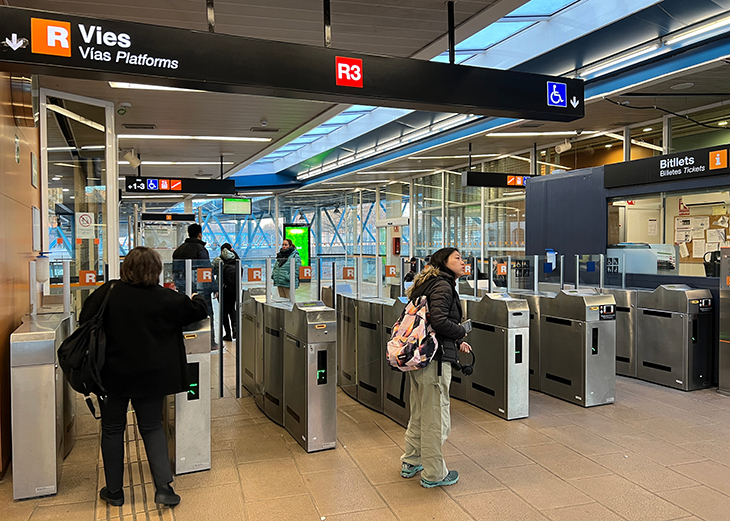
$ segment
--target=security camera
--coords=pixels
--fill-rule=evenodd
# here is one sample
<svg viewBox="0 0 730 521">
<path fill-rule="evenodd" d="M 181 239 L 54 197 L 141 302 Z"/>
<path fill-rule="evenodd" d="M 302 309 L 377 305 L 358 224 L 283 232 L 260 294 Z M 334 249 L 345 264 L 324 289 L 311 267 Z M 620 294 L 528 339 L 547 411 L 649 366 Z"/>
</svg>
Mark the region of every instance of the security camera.
<svg viewBox="0 0 730 521">
<path fill-rule="evenodd" d="M 124 154 L 123 157 L 128 162 L 130 166 L 134 169 L 138 168 L 141 164 L 140 160 L 135 153 L 134 149 L 131 150 Z"/>
<path fill-rule="evenodd" d="M 572 147 L 572 145 L 567 139 L 564 143 L 560 144 L 555 147 L 555 150 L 557 154 L 561 154 L 566 152 L 570 150 Z"/>
<path fill-rule="evenodd" d="M 575 131 L 576 135 L 576 136 L 580 136 L 582 134 L 583 130 L 584 129 L 578 129 Z"/>
</svg>

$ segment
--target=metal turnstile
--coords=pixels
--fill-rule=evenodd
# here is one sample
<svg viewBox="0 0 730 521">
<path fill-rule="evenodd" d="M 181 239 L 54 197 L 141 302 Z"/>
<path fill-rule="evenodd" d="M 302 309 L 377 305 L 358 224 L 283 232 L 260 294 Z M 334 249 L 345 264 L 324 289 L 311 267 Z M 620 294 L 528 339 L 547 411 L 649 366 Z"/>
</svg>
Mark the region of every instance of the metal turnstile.
<svg viewBox="0 0 730 521">
<path fill-rule="evenodd" d="M 551 297 L 541 298 L 541 392 L 586 407 L 612 403 L 615 401 L 615 373 L 616 327 L 615 301 L 612 295 L 600 294 L 590 287 L 576 290 L 564 290 Z"/>
<path fill-rule="evenodd" d="M 638 292 L 637 377 L 643 380 L 687 391 L 711 386 L 712 329 L 713 323 L 711 294 L 709 290 L 693 289 L 685 285 L 662 285 L 652 292 L 642 291 Z"/>
<path fill-rule="evenodd" d="M 336 378 L 336 350 L 337 328 L 335 310 L 327 307 L 320 301 L 296 303 L 290 312 L 286 312 L 285 327 L 284 358 L 284 427 L 307 452 L 312 452 L 334 448 L 336 444 L 336 421 L 337 413 Z"/>
<path fill-rule="evenodd" d="M 602 288 L 601 293 L 612 295 L 616 302 L 616 374 L 626 376 L 637 377 L 637 305 L 638 291 L 630 289 L 608 288 Z"/>
<path fill-rule="evenodd" d="M 337 293 L 338 330 L 338 384 L 348 395 L 357 400 L 358 396 L 357 379 L 357 301 L 354 294 L 347 294 Z"/>
<path fill-rule="evenodd" d="M 61 475 L 62 461 L 70 444 L 65 442 L 64 438 L 67 428 L 64 416 L 65 393 L 72 392 L 65 383 L 65 378 L 57 360 L 57 349 L 70 332 L 72 316 L 60 314 L 28 315 L 23 318 L 23 323 L 10 335 L 10 399 L 12 439 L 13 481 L 13 499 L 21 499 L 57 494 Z"/>
<path fill-rule="evenodd" d="M 410 387 L 407 373 L 392 369 L 387 365 L 384 352 L 382 361 L 383 367 L 383 381 L 382 385 L 383 401 L 383 413 L 388 417 L 406 428 L 410 417 Z M 400 317 L 408 302 L 408 297 L 399 297 L 394 300 L 392 305 L 382 305 L 382 338 L 381 342 L 384 350 L 392 334 L 392 327 Z"/>
<path fill-rule="evenodd" d="M 506 294 L 491 293 L 486 295 L 478 302 L 469 302 L 466 317 L 472 320 L 473 329 L 466 338 L 474 351 L 476 362 L 466 392 L 466 398 L 468 402 L 489 412 L 508 420 L 527 417 L 529 412 L 529 307 L 525 300 L 513 298 Z"/>
<path fill-rule="evenodd" d="M 720 258 L 720 282 L 719 337 L 719 348 L 718 371 L 719 385 L 718 392 L 723 394 L 730 395 L 730 248 L 722 248 Z"/>
<path fill-rule="evenodd" d="M 277 301 L 263 304 L 263 390 L 260 406 L 267 417 L 282 426 L 284 421 L 283 361 L 285 316 L 293 309 L 290 301 Z"/>
<path fill-rule="evenodd" d="M 552 294 L 525 290 L 519 291 L 520 290 L 509 293 L 512 297 L 525 300 L 529 308 L 529 387 L 533 390 L 540 391 L 540 342 L 541 338 L 540 331 L 540 303 L 542 297 L 550 296 Z"/>
<path fill-rule="evenodd" d="M 383 344 L 383 306 L 393 307 L 394 299 L 359 299 L 356 304 L 357 308 L 357 363 L 358 401 L 363 404 L 379 412 L 383 412 L 383 406 L 384 396 L 382 388 L 385 354 L 385 344 Z"/>
<path fill-rule="evenodd" d="M 242 350 L 242 370 L 241 377 L 242 385 L 260 402 L 263 398 L 263 336 L 264 332 L 263 319 L 263 303 L 256 298 L 260 295 L 259 288 L 244 290 L 241 304 Z M 261 297 L 265 297 L 265 290 Z"/>
<path fill-rule="evenodd" d="M 168 449 L 173 472 L 177 475 L 211 469 L 211 377 L 210 320 L 207 318 L 184 327 L 183 332 L 187 361 L 189 388 L 187 392 L 167 396 L 164 411 L 164 419 L 168 441 Z"/>
<path fill-rule="evenodd" d="M 467 402 L 467 390 L 471 384 L 471 377 L 463 374 L 462 371 L 452 370 L 452 373 L 449 391 L 450 396 Z M 460 295 L 460 300 L 462 308 L 462 316 L 466 318 L 469 306 L 481 300 L 481 298 L 466 294 L 468 295 Z M 461 353 L 457 353 L 460 364 L 469 363 L 471 360 L 471 355 Z"/>
</svg>

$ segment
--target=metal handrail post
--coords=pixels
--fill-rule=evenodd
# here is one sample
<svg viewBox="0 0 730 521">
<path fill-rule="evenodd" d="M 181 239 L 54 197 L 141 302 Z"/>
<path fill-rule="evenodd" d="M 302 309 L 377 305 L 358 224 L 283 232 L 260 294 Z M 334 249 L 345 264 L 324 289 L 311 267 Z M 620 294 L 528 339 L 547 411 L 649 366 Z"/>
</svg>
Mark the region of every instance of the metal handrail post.
<svg viewBox="0 0 730 521">
<path fill-rule="evenodd" d="M 473 259 L 472 273 L 473 277 L 474 285 L 474 296 L 478 298 L 478 265 L 477 258 L 476 255 Z"/>
<path fill-rule="evenodd" d="M 376 280 L 377 294 L 377 298 L 382 299 L 383 297 L 383 268 L 382 261 L 379 255 L 376 259 Z"/>
<path fill-rule="evenodd" d="M 507 269 L 506 288 L 506 292 L 509 293 L 511 289 L 512 268 L 511 259 L 511 255 L 507 257 Z"/>
<path fill-rule="evenodd" d="M 193 293 L 192 286 L 192 259 L 185 259 L 185 294 L 191 297 Z"/>
<path fill-rule="evenodd" d="M 580 258 L 579 254 L 575 254 L 575 289 L 579 289 L 580 264 Z"/>
<path fill-rule="evenodd" d="M 266 281 L 266 304 L 270 304 L 272 299 L 272 294 L 273 288 L 271 274 L 272 266 L 272 262 L 271 258 L 266 258 L 266 273 L 264 274 Z"/>
<path fill-rule="evenodd" d="M 219 397 L 223 399 L 224 393 L 224 355 L 223 332 L 223 287 L 222 264 L 222 259 L 219 265 L 218 282 L 218 310 L 219 322 L 217 331 L 218 333 L 219 370 Z M 211 329 L 214 329 L 215 323 L 214 317 L 211 315 Z M 211 300 L 211 311 L 212 309 L 212 298 Z M 186 260 L 186 263 L 192 261 Z"/>
<path fill-rule="evenodd" d="M 491 293 L 493 292 L 493 285 L 494 271 L 493 258 L 491 255 L 489 258 L 489 264 L 488 269 L 489 277 L 488 292 Z"/>
<path fill-rule="evenodd" d="M 564 288 L 564 255 L 561 255 L 559 259 L 560 273 L 560 289 L 563 290 Z"/>
<path fill-rule="evenodd" d="M 605 255 L 603 254 L 599 254 L 599 262 L 600 266 L 599 275 L 599 287 L 602 291 L 604 289 L 605 277 L 605 268 L 604 264 L 605 260 Z"/>
<path fill-rule="evenodd" d="M 243 368 L 242 345 L 242 325 L 241 321 L 242 297 L 242 267 L 240 258 L 236 260 L 236 303 L 234 315 L 235 317 L 235 323 L 231 323 L 231 327 L 235 327 L 235 334 L 236 370 L 236 398 L 241 398 L 242 390 L 242 376 Z M 223 278 L 219 274 L 219 279 Z"/>
<path fill-rule="evenodd" d="M 291 303 L 294 304 L 296 301 L 296 277 L 295 279 L 296 271 L 296 263 L 290 258 L 290 275 L 289 288 L 290 292 L 289 294 Z"/>
<path fill-rule="evenodd" d="M 539 257 L 540 256 L 536 255 L 532 258 L 534 259 L 533 264 L 533 291 L 538 294 L 539 288 Z"/>
</svg>

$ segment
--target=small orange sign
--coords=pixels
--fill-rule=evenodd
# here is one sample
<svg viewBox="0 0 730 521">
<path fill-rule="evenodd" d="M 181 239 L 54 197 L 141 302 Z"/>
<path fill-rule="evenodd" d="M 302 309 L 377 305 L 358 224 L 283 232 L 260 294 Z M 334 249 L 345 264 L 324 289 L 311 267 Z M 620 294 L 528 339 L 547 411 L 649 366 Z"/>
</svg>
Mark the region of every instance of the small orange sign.
<svg viewBox="0 0 730 521">
<path fill-rule="evenodd" d="M 504 263 L 497 264 L 496 268 L 497 275 L 506 275 L 507 273 L 507 264 L 505 263 Z"/>
<path fill-rule="evenodd" d="M 727 150 L 711 151 L 710 154 L 709 170 L 719 169 L 723 169 L 727 168 L 728 161 Z"/>
<path fill-rule="evenodd" d="M 79 286 L 93 285 L 97 284 L 96 283 L 96 272 L 91 270 L 81 270 L 79 273 Z"/>
<path fill-rule="evenodd" d="M 302 280 L 311 280 L 312 276 L 312 270 L 311 266 L 300 266 L 299 269 L 299 279 Z"/>
<path fill-rule="evenodd" d="M 385 276 L 388 277 L 396 277 L 397 275 L 396 265 L 386 265 L 385 267 L 386 271 Z"/>
<path fill-rule="evenodd" d="M 262 269 L 260 268 L 249 268 L 248 271 L 248 280 L 249 282 L 258 281 L 262 281 Z"/>
<path fill-rule="evenodd" d="M 67 57 L 71 57 L 71 24 L 67 22 L 35 18 L 31 18 L 31 52 L 35 54 L 40 54 Z"/>
<path fill-rule="evenodd" d="M 201 283 L 212 282 L 212 268 L 197 268 L 197 281 Z"/>
<path fill-rule="evenodd" d="M 355 271 L 354 267 L 344 267 L 343 270 L 343 279 L 348 280 L 353 280 L 355 275 Z"/>
<path fill-rule="evenodd" d="M 465 264 L 465 273 L 468 275 L 472 274 L 471 273 L 471 265 L 469 264 Z"/>
</svg>

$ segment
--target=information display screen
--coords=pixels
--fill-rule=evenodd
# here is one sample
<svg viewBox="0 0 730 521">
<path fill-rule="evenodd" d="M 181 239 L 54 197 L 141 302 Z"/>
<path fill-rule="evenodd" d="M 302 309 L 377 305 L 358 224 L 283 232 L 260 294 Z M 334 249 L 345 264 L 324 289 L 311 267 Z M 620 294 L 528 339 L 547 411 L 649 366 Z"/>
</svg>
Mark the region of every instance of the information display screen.
<svg viewBox="0 0 730 521">
<path fill-rule="evenodd" d="M 310 228 L 306 225 L 298 225 L 286 224 L 284 227 L 284 238 L 290 240 L 297 249 L 300 257 L 302 266 L 310 266 L 310 260 Z"/>
<path fill-rule="evenodd" d="M 226 215 L 250 215 L 252 212 L 251 198 L 223 198 L 222 209 L 222 213 Z"/>
</svg>

